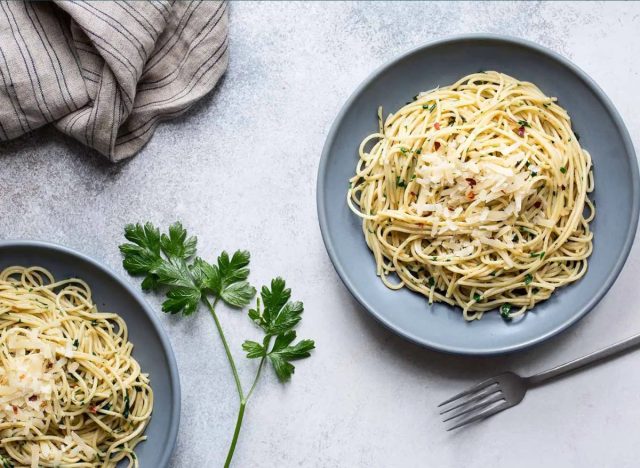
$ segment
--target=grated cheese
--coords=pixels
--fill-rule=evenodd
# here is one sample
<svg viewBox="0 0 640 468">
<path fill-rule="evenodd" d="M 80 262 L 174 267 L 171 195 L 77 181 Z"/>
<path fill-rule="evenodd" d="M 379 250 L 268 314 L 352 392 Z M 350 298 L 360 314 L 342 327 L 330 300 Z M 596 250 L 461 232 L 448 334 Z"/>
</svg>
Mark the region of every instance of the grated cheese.
<svg viewBox="0 0 640 468">
<path fill-rule="evenodd" d="M 517 153 L 508 158 L 494 158 L 475 155 L 469 159 L 460 155 L 456 149 L 460 143 L 464 143 L 464 138 L 456 138 L 438 150 L 424 153 L 420 156 L 416 168 L 416 180 L 420 187 L 417 200 L 412 206 L 416 213 L 421 216 L 427 213 L 434 215 L 442 222 L 442 226 L 437 229 L 439 233 L 456 230 L 455 224 L 449 221 L 466 222 L 470 224 L 479 224 L 485 221 L 504 221 L 519 214 L 523 208 L 523 201 L 534 192 L 531 171 L 523 166 L 522 170 L 518 168 L 524 157 L 522 153 Z M 509 203 L 506 207 L 489 209 L 488 205 L 496 199 L 504 200 L 506 195 Z M 497 149 L 507 154 L 517 149 L 520 143 L 518 142 L 510 146 Z"/>
<path fill-rule="evenodd" d="M 53 412 L 56 383 L 62 373 L 66 372 L 67 359 L 63 357 L 56 359 L 56 355 L 61 356 L 64 352 L 64 347 L 36 338 L 37 330 L 33 329 L 19 333 L 15 333 L 6 338 L 5 343 L 7 352 L 2 357 L 3 364 L 0 368 L 0 421 L 19 422 L 23 426 L 20 431 L 25 437 L 32 433 L 46 430 L 49 416 Z M 49 460 L 61 459 L 61 454 L 44 452 L 44 447 L 42 452 L 36 449 L 37 459 L 43 458 Z"/>
</svg>

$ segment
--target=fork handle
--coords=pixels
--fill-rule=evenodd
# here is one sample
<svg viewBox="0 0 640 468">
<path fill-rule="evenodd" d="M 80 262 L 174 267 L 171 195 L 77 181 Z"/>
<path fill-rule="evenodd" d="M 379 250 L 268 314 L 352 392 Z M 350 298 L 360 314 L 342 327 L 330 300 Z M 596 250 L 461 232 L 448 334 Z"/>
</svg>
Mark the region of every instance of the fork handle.
<svg viewBox="0 0 640 468">
<path fill-rule="evenodd" d="M 605 348 L 569 362 L 560 365 L 527 378 L 527 383 L 531 386 L 538 385 L 552 379 L 563 375 L 591 364 L 602 362 L 609 359 L 617 356 L 627 351 L 633 350 L 638 345 L 640 345 L 640 334 L 638 334 Z"/>
</svg>

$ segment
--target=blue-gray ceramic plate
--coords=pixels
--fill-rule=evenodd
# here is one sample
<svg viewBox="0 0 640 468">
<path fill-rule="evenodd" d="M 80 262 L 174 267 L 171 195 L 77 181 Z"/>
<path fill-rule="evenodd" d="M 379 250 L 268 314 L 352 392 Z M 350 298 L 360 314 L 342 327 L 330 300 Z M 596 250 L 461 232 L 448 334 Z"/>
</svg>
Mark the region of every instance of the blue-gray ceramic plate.
<svg viewBox="0 0 640 468">
<path fill-rule="evenodd" d="M 621 118 L 603 91 L 581 70 L 562 56 L 524 40 L 488 35 L 470 35 L 436 41 L 408 52 L 377 70 L 354 92 L 338 115 L 327 137 L 319 168 L 317 194 L 319 222 L 328 253 L 340 277 L 356 299 L 378 320 L 401 335 L 417 343 L 446 352 L 483 355 L 503 353 L 521 349 L 543 341 L 565 329 L 589 312 L 605 294 L 617 277 L 629 253 L 638 222 L 639 194 L 638 167 L 631 140 Z M 596 217 L 591 226 L 594 233 L 594 249 L 587 274 L 578 282 L 556 291 L 548 301 L 539 304 L 521 320 L 505 323 L 497 313 L 488 313 L 481 321 L 465 322 L 459 309 L 443 304 L 429 305 L 424 297 L 406 289 L 395 291 L 387 289 L 375 274 L 375 263 L 361 233 L 361 221 L 349 211 L 345 203 L 348 180 L 354 173 L 359 145 L 363 138 L 377 129 L 376 110 L 381 104 L 388 113 L 399 108 L 419 92 L 455 82 L 461 77 L 479 70 L 496 70 L 536 84 L 546 95 L 559 97 L 559 104 L 568 110 L 583 145 L 591 154 L 594 162 Z"/>
<path fill-rule="evenodd" d="M 170 343 L 154 312 L 133 288 L 108 269 L 93 259 L 67 248 L 49 243 L 34 241 L 8 241 L 0 243 L 0 270 L 12 265 L 31 266 L 37 265 L 47 268 L 58 279 L 77 277 L 87 282 L 91 288 L 94 301 L 100 310 L 118 313 L 127 323 L 129 338 L 134 346 L 133 355 L 140 364 L 143 371 L 149 374 L 151 386 L 154 392 L 154 408 L 151 420 L 145 432 L 148 439 L 137 446 L 135 450 L 141 467 L 168 467 L 168 462 L 175 445 L 180 419 L 180 387 L 177 366 Z"/>
</svg>

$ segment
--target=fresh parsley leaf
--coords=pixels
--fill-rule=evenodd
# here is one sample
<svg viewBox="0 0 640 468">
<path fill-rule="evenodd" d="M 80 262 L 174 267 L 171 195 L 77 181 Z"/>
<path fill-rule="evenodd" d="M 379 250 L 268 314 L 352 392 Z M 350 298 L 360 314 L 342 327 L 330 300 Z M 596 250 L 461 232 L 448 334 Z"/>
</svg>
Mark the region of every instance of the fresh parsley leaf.
<svg viewBox="0 0 640 468">
<path fill-rule="evenodd" d="M 292 345 L 297 333 L 293 330 L 301 320 L 304 308 L 302 303 L 297 301 L 290 301 L 291 293 L 283 279 L 279 277 L 271 281 L 271 287 L 263 286 L 261 292 L 261 300 L 258 299 L 256 307 L 248 312 L 249 318 L 261 328 L 265 334 L 262 345 L 253 341 L 245 341 L 243 346 L 248 358 L 268 357 L 280 381 L 288 381 L 296 368 L 289 361 L 310 357 L 310 351 L 316 347 L 312 340 L 302 340 Z M 276 337 L 273 346 L 269 349 L 272 337 Z"/>
<path fill-rule="evenodd" d="M 194 287 L 178 287 L 167 292 L 167 300 L 163 301 L 162 308 L 163 312 L 167 312 L 172 314 L 176 314 L 181 312 L 185 315 L 192 315 L 197 309 L 201 296 L 200 290 Z"/>
<path fill-rule="evenodd" d="M 254 341 L 246 340 L 242 345 L 243 350 L 247 352 L 246 358 L 260 358 L 266 356 L 266 352 L 264 346 Z"/>
<path fill-rule="evenodd" d="M 230 259 L 227 252 L 223 252 L 218 258 L 218 264 L 223 286 L 230 284 L 236 281 L 242 281 L 247 279 L 249 274 L 249 270 L 247 267 L 250 260 L 250 255 L 248 251 L 236 251 Z"/>
<path fill-rule="evenodd" d="M 274 355 L 269 355 L 269 359 L 273 366 L 277 376 L 281 381 L 285 381 L 289 380 L 291 376 L 295 371 L 295 367 L 291 363 L 284 359 L 278 354 L 272 354 Z"/>
<path fill-rule="evenodd" d="M 189 268 L 195 286 L 201 290 L 208 289 L 206 288 L 213 289 L 210 284 L 216 283 L 219 279 L 213 279 L 219 277 L 219 272 L 216 266 L 211 265 L 200 257 L 195 257 Z"/>
<path fill-rule="evenodd" d="M 258 301 L 258 308 L 249 312 L 249 317 L 260 326 L 267 335 L 274 335 L 295 327 L 302 318 L 301 316 L 303 309 L 302 302 L 290 302 L 291 292 L 282 278 L 278 277 L 271 280 L 271 289 L 264 285 L 260 294 L 264 306 L 262 311 L 259 310 L 260 304 Z"/>
<path fill-rule="evenodd" d="M 257 317 L 258 322 L 252 318 L 263 330 L 267 334 L 274 334 L 274 326 L 281 313 L 289 302 L 291 295 L 290 289 L 286 288 L 286 283 L 282 278 L 278 277 L 271 281 L 271 286 L 270 290 L 267 286 L 262 286 L 261 294 L 263 309 L 259 311 L 260 303 L 259 301 L 256 309 L 250 312 L 250 317 Z M 299 314 L 303 311 L 299 309 Z M 278 321 L 282 323 L 282 319 Z"/>
<path fill-rule="evenodd" d="M 124 257 L 123 266 L 131 275 L 145 275 L 142 285 L 143 290 L 156 290 L 160 285 L 190 289 L 196 288 L 189 273 L 186 262 L 195 252 L 197 242 L 195 237 L 187 237 L 186 231 L 180 223 L 175 223 L 169 227 L 169 235 L 164 234 L 160 235 L 159 230 L 150 223 L 130 225 L 125 226 L 125 236 L 131 243 L 121 244 L 120 249 Z"/>
<path fill-rule="evenodd" d="M 533 278 L 531 274 L 527 274 L 524 279 L 524 283 L 525 285 L 529 285 L 532 282 Z"/>
<path fill-rule="evenodd" d="M 406 188 L 407 186 L 407 184 L 399 175 L 396 180 L 397 186 L 399 187 Z"/>
<path fill-rule="evenodd" d="M 141 288 L 145 291 L 157 290 L 158 286 L 158 279 L 156 275 L 152 274 L 150 274 L 143 280 L 141 284 Z"/>
<path fill-rule="evenodd" d="M 125 238 L 131 242 L 120 245 L 120 250 L 124 256 L 123 265 L 126 271 L 132 275 L 146 275 L 143 285 L 143 290 L 154 289 L 157 287 L 157 279 L 153 272 L 162 262 L 160 254 L 160 235 L 159 230 L 150 223 L 143 224 L 130 224 L 125 227 Z"/>
<path fill-rule="evenodd" d="M 525 120 L 519 120 L 517 124 L 523 127 L 529 127 L 530 129 L 530 124 Z"/>
<path fill-rule="evenodd" d="M 183 259 L 176 258 L 171 261 L 164 261 L 157 267 L 153 271 L 157 278 L 158 283 L 166 286 L 170 286 L 186 288 L 196 288 L 186 263 Z"/>
<path fill-rule="evenodd" d="M 218 258 L 217 265 L 212 266 L 207 271 L 207 279 L 205 283 L 208 288 L 217 296 L 221 298 L 226 304 L 236 307 L 245 307 L 255 295 L 256 291 L 246 280 L 249 274 L 248 266 L 250 258 L 249 252 L 245 251 L 236 251 L 230 258 L 226 250 Z"/>
<path fill-rule="evenodd" d="M 278 336 L 272 350 L 268 355 L 268 357 L 273 366 L 277 376 L 281 381 L 285 381 L 289 380 L 295 371 L 295 367 L 289 362 L 306 358 L 310 356 L 310 351 L 314 349 L 316 344 L 311 340 L 302 340 L 293 346 L 288 346 L 296 337 L 296 332 L 291 330 L 283 334 Z"/>
<path fill-rule="evenodd" d="M 283 308 L 275 314 L 271 313 L 271 322 L 268 327 L 268 334 L 276 334 L 284 332 L 296 326 L 301 319 L 301 315 L 303 311 L 303 304 L 300 302 L 287 302 Z"/>
<path fill-rule="evenodd" d="M 145 275 L 142 285 L 143 290 L 157 290 L 161 285 L 167 288 L 167 299 L 163 304 L 163 311 L 174 314 L 182 312 L 187 316 L 195 312 L 204 292 L 209 291 L 229 305 L 236 307 L 245 307 L 255 295 L 255 290 L 246 280 L 249 274 L 248 264 L 251 257 L 247 251 L 237 251 L 230 257 L 226 251 L 218 257 L 216 266 L 208 263 L 200 257 L 195 257 L 198 239 L 190 236 L 179 222 L 170 225 L 168 234 L 160 234 L 159 230 L 150 223 L 129 225 L 125 229 L 125 237 L 132 242 L 121 245 L 120 249 L 124 256 L 123 266 L 131 275 Z"/>
<path fill-rule="evenodd" d="M 482 296 L 478 293 L 475 293 L 473 296 L 474 301 L 477 302 L 481 301 L 482 300 Z"/>
<path fill-rule="evenodd" d="M 169 235 L 162 234 L 160 240 L 162 251 L 170 258 L 187 259 L 195 254 L 197 243 L 197 237 L 187 237 L 187 232 L 179 222 L 176 222 L 169 227 Z"/>
<path fill-rule="evenodd" d="M 500 314 L 502 318 L 508 321 L 511 320 L 510 313 L 512 306 L 510 303 L 503 303 L 500 308 Z"/>
<path fill-rule="evenodd" d="M 560 172 L 564 174 L 568 171 L 567 170 L 566 167 L 562 166 L 564 167 L 560 167 Z"/>
<path fill-rule="evenodd" d="M 251 300 L 255 295 L 256 291 L 247 281 L 241 281 L 239 282 L 233 283 L 225 287 L 222 291 L 220 296 L 223 301 L 229 305 L 240 308 L 249 304 Z"/>
</svg>

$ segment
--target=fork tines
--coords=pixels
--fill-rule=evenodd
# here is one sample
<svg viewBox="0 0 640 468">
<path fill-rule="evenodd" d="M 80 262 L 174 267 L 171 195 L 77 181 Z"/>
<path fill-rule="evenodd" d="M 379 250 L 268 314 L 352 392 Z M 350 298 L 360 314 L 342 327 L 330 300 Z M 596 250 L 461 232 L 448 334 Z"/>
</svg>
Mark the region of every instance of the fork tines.
<svg viewBox="0 0 640 468">
<path fill-rule="evenodd" d="M 443 410 L 439 413 L 444 417 L 443 422 L 451 421 L 454 425 L 446 429 L 449 431 L 490 416 L 504 409 L 508 406 L 502 392 L 498 381 L 492 378 L 484 381 L 473 387 L 452 397 L 438 405 Z"/>
</svg>

